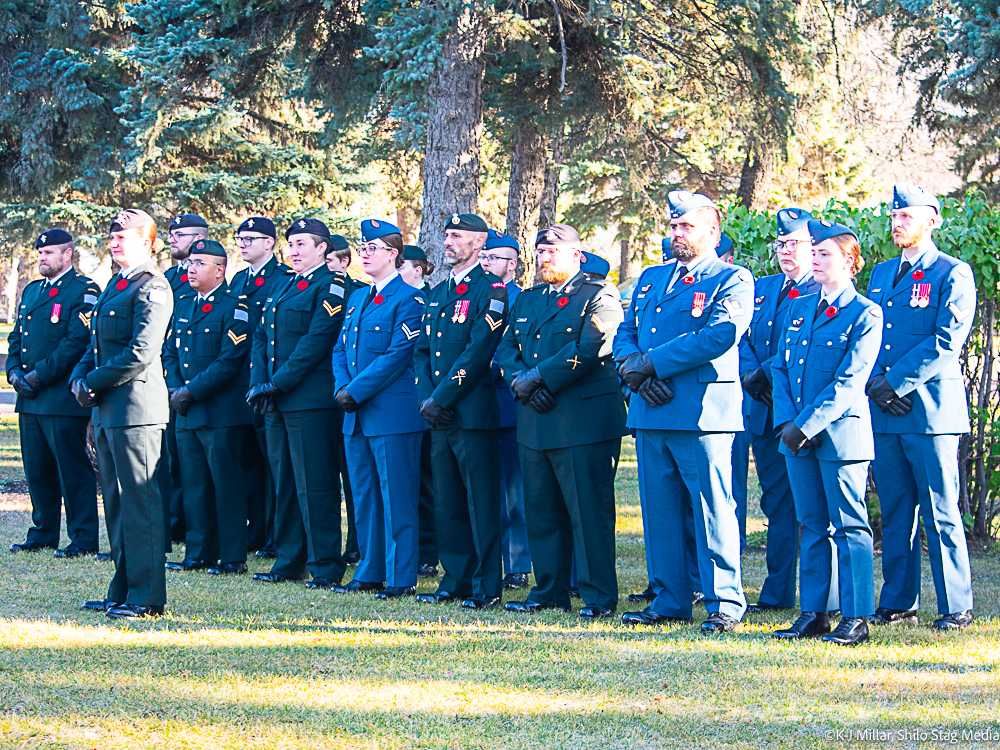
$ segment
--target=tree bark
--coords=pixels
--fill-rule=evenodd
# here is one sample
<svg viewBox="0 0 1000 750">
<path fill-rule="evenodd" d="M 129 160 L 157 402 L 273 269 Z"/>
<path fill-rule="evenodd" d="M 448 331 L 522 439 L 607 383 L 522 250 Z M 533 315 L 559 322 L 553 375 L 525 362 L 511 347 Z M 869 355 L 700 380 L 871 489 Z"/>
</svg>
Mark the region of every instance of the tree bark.
<svg viewBox="0 0 1000 750">
<path fill-rule="evenodd" d="M 545 228 L 555 223 L 557 219 L 557 203 L 559 195 L 559 186 L 564 157 L 565 139 L 562 122 L 550 134 L 548 138 L 550 153 L 546 166 L 538 223 L 539 228 Z"/>
<path fill-rule="evenodd" d="M 546 174 L 546 151 L 544 142 L 534 121 L 528 119 L 517 126 L 513 135 L 512 163 L 508 195 L 508 206 L 506 220 L 506 233 L 517 240 L 520 250 L 516 281 L 522 288 L 532 285 L 535 277 L 534 239 L 539 227 L 539 214 Z"/>
<path fill-rule="evenodd" d="M 25 248 L 21 255 L 19 256 L 17 266 L 17 279 L 15 301 L 14 309 L 17 310 L 22 298 L 23 292 L 27 285 L 34 279 L 36 271 L 37 251 L 32 248 Z"/>
<path fill-rule="evenodd" d="M 777 160 L 774 147 L 768 144 L 763 144 L 748 150 L 742 171 L 740 184 L 737 193 L 737 203 L 741 204 L 750 210 L 765 210 L 768 205 L 769 196 L 775 173 Z"/>
<path fill-rule="evenodd" d="M 423 201 L 420 231 L 420 244 L 436 267 L 431 277 L 432 284 L 446 277 L 450 270 L 443 262 L 443 240 L 447 222 L 452 214 L 478 211 L 481 136 L 483 113 L 482 93 L 484 69 L 484 54 L 487 26 L 482 0 L 460 7 L 455 25 L 443 43 L 441 64 L 428 89 L 430 104 L 423 171 Z"/>
<path fill-rule="evenodd" d="M 620 242 L 620 255 L 619 278 L 619 284 L 628 279 L 630 275 L 630 243 L 628 238 L 623 238 Z"/>
<path fill-rule="evenodd" d="M 0 322 L 7 323 L 13 322 L 14 318 L 12 314 L 14 309 L 13 305 L 13 301 L 7 291 L 11 278 L 12 268 L 12 260 L 6 259 L 0 262 Z"/>
</svg>

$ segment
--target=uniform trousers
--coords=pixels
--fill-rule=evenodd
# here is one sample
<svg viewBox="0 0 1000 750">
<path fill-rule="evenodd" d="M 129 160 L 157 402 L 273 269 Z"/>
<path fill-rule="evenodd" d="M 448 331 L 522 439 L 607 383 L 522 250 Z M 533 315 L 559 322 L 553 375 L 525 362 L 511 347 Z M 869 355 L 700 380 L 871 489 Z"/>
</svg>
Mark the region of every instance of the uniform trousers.
<svg viewBox="0 0 1000 750">
<path fill-rule="evenodd" d="M 781 608 L 795 607 L 796 585 L 796 574 L 799 540 L 799 526 L 784 456 L 779 451 L 780 440 L 772 435 L 753 436 L 752 443 L 758 478 L 761 489 L 761 509 L 768 521 L 766 551 L 767 576 L 762 586 L 757 602 Z"/>
<path fill-rule="evenodd" d="M 435 521 L 432 452 L 431 430 L 424 430 L 421 437 L 420 458 L 420 483 L 418 513 L 419 541 L 419 564 L 437 566 L 439 561 Z"/>
<path fill-rule="evenodd" d="M 160 453 L 162 464 L 158 479 L 167 525 L 165 531 L 167 535 L 167 549 L 171 549 L 171 541 L 185 540 L 186 525 L 183 506 L 182 483 L 176 439 L 176 415 L 171 411 L 170 419 L 163 432 L 163 442 Z"/>
<path fill-rule="evenodd" d="M 248 521 L 248 550 L 256 550 L 274 546 L 274 488 L 273 477 L 267 455 L 266 430 L 263 417 L 256 415 L 254 424 L 245 428 L 240 464 L 243 472 Z"/>
<path fill-rule="evenodd" d="M 532 566 L 525 517 L 525 504 L 523 480 L 519 456 L 519 446 L 516 435 L 516 427 L 499 429 L 499 452 L 502 478 L 501 487 L 501 539 L 504 573 L 527 574 L 531 572 Z"/>
</svg>

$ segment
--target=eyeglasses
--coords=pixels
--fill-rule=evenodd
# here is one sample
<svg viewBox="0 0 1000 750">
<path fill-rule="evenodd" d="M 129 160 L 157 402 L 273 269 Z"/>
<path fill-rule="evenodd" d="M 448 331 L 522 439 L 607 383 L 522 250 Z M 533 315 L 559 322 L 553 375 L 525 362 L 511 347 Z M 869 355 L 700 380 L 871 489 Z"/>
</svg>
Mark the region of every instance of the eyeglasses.
<svg viewBox="0 0 1000 750">
<path fill-rule="evenodd" d="M 234 238 L 237 245 L 243 247 L 251 245 L 254 241 L 268 238 L 264 236 L 234 235 Z"/>
<path fill-rule="evenodd" d="M 183 233 L 175 230 L 170 232 L 170 237 L 174 237 L 178 238 L 185 237 L 197 237 L 204 236 L 200 233 Z"/>
<path fill-rule="evenodd" d="M 370 257 L 374 255 L 377 250 L 391 250 L 392 248 L 380 245 L 372 244 L 364 244 L 358 247 L 358 254 L 363 257 Z"/>
<path fill-rule="evenodd" d="M 773 246 L 776 252 L 781 253 L 795 253 L 799 244 L 804 244 L 802 245 L 811 244 L 803 240 L 790 239 L 792 240 L 780 241 L 776 241 Z"/>
<path fill-rule="evenodd" d="M 211 265 L 220 266 L 225 264 L 218 262 L 206 262 L 199 259 L 197 260 L 192 260 L 187 263 L 189 268 L 193 267 L 199 269 Z"/>
<path fill-rule="evenodd" d="M 501 261 L 513 261 L 518 259 L 503 256 L 493 255 L 480 254 L 477 259 L 481 262 L 486 262 L 490 264 L 497 263 Z"/>
</svg>

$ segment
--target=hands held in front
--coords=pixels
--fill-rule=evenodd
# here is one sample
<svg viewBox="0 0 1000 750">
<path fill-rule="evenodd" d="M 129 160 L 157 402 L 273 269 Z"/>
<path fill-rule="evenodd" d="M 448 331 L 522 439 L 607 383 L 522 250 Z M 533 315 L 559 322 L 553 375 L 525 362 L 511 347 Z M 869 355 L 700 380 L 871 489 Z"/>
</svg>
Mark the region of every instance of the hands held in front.
<svg viewBox="0 0 1000 750">
<path fill-rule="evenodd" d="M 454 422 L 456 415 L 454 411 L 446 409 L 439 404 L 432 398 L 429 398 L 420 404 L 420 412 L 422 416 L 431 428 L 444 428 L 449 426 Z"/>
<path fill-rule="evenodd" d="M 96 395 L 89 387 L 85 378 L 80 377 L 73 380 L 70 385 L 70 390 L 80 405 L 85 408 L 90 408 L 97 405 L 97 399 Z"/>
<path fill-rule="evenodd" d="M 281 390 L 272 382 L 270 381 L 265 383 L 252 386 L 247 395 L 246 399 L 247 403 L 253 407 L 255 414 L 262 415 L 267 413 L 273 410 L 276 396 Z"/>
<path fill-rule="evenodd" d="M 338 405 L 346 413 L 355 413 L 360 407 L 360 405 L 347 390 L 346 385 L 336 394 L 335 399 Z"/>
<path fill-rule="evenodd" d="M 537 367 L 516 373 L 511 387 L 515 397 L 524 405 L 529 406 L 542 415 L 553 410 L 557 404 L 556 398 L 547 387 Z"/>
<path fill-rule="evenodd" d="M 741 378 L 741 383 L 744 391 L 752 398 L 757 401 L 765 404 L 766 406 L 771 407 L 773 402 L 772 397 L 772 386 L 766 375 L 763 368 L 758 368 L 744 374 Z"/>
<path fill-rule="evenodd" d="M 780 438 L 784 444 L 794 455 L 798 455 L 800 451 L 808 447 L 815 447 L 822 444 L 822 440 L 818 435 L 811 439 L 807 438 L 805 434 L 791 420 L 780 427 Z"/>
<path fill-rule="evenodd" d="M 652 361 L 648 354 L 641 354 L 635 353 L 623 358 L 615 358 L 619 365 L 618 372 L 619 376 L 633 393 L 638 393 L 641 385 L 649 378 L 655 378 L 656 374 Z"/>
<path fill-rule="evenodd" d="M 867 384 L 865 391 L 870 400 L 884 413 L 888 413 L 894 416 L 904 416 L 912 410 L 912 399 L 906 396 L 898 396 L 883 374 L 874 376 Z"/>
</svg>

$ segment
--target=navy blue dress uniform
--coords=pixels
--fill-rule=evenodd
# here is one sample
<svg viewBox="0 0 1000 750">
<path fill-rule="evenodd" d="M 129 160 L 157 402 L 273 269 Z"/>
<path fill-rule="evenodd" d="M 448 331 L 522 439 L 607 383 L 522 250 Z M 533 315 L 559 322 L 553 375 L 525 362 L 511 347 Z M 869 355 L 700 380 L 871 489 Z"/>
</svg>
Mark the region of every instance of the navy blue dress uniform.
<svg viewBox="0 0 1000 750">
<path fill-rule="evenodd" d="M 309 572 L 314 577 L 309 586 L 329 588 L 340 583 L 346 568 L 341 553 L 341 504 L 338 484 L 339 452 L 336 442 L 343 438 L 335 430 L 331 355 L 345 314 L 344 286 L 323 263 L 301 276 L 290 272 L 266 302 L 261 322 L 255 333 L 251 357 L 251 390 L 247 397 L 264 408 L 270 466 L 275 477 L 276 495 L 275 544 L 278 556 L 269 574 L 255 574 L 254 579 L 270 582 L 305 579 Z M 299 219 L 286 232 L 286 238 L 301 232 L 329 239 L 329 231 L 323 223 L 314 219 Z"/>
<path fill-rule="evenodd" d="M 162 464 L 159 479 L 165 510 L 169 512 L 168 551 L 172 540 L 179 541 L 186 537 L 186 521 L 184 517 L 183 484 L 180 472 L 178 448 L 176 441 L 176 415 L 171 411 L 170 420 L 164 433 L 164 442 L 161 458 Z M 188 281 L 187 264 L 186 260 L 164 271 L 164 276 L 170 285 L 175 308 L 181 298 L 193 293 Z M 170 231 L 189 228 L 202 229 L 207 235 L 208 227 L 207 221 L 198 214 L 182 214 L 175 217 L 168 226 Z"/>
<path fill-rule="evenodd" d="M 517 439 L 517 408 L 509 387 L 501 373 L 497 352 L 491 365 L 500 415 L 499 450 L 501 477 L 501 547 L 505 587 L 518 587 L 525 585 L 532 568 L 525 514 L 525 506 L 523 480 L 519 458 L 519 447 Z M 515 252 L 519 251 L 518 242 L 512 237 L 491 229 L 484 246 L 486 251 L 500 247 L 513 248 Z M 513 279 L 505 284 L 508 295 L 508 303 L 511 309 L 521 289 Z"/>
<path fill-rule="evenodd" d="M 356 519 L 361 558 L 353 580 L 345 590 L 385 590 L 382 597 L 391 598 L 413 594 L 417 582 L 419 471 L 420 444 L 425 427 L 421 415 L 412 358 L 426 303 L 423 293 L 405 283 L 397 272 L 388 278 L 375 284 L 373 290 L 359 289 L 351 295 L 342 333 L 332 353 L 336 394 L 348 393 L 357 408 L 344 414 L 343 427 L 347 458 L 354 483 Z M 364 242 L 400 231 L 389 223 L 366 220 L 361 227 Z"/>
<path fill-rule="evenodd" d="M 275 498 L 274 481 L 267 455 L 266 432 L 263 415 L 253 414 L 253 423 L 244 440 L 241 461 L 247 498 L 248 530 L 248 549 L 257 551 L 260 557 L 274 557 Z M 284 283 L 290 269 L 273 255 L 254 273 L 249 266 L 234 275 L 228 288 L 244 297 L 250 316 L 249 330 L 252 338 L 262 317 L 265 302 L 273 293 L 277 284 Z M 241 223 L 236 232 L 253 231 L 276 239 L 276 229 L 272 221 L 265 217 L 253 216 Z"/>
<path fill-rule="evenodd" d="M 851 633 L 835 632 L 832 638 L 851 636 L 853 642 L 867 640 L 866 618 L 874 613 L 873 539 L 866 504 L 867 469 L 874 453 L 870 412 L 863 392 L 878 355 L 882 333 L 882 313 L 878 305 L 858 294 L 852 282 L 826 299 L 822 290 L 794 299 L 785 318 L 787 326 L 777 354 L 772 360 L 774 426 L 776 430 L 791 422 L 807 440 L 796 456 L 783 440 L 780 451 L 784 455 L 797 518 L 801 526 L 800 579 L 800 607 L 805 619 L 820 617 L 823 626 L 811 625 L 807 633 L 814 636 L 830 630 L 826 613 L 840 608 L 844 617 L 840 625 L 861 619 Z M 835 236 L 854 233 L 845 226 L 813 219 L 808 223 L 813 245 Z M 774 635 L 799 638 L 798 631 L 809 624 L 804 621 Z"/>
<path fill-rule="evenodd" d="M 97 457 L 112 556 L 116 569 L 104 602 L 87 602 L 87 609 L 105 608 L 111 617 L 132 617 L 161 613 L 166 600 L 165 563 L 166 546 L 165 513 L 157 479 L 164 431 L 170 412 L 161 356 L 162 347 L 172 314 L 173 300 L 169 285 L 151 259 L 112 277 L 91 312 L 91 344 L 73 370 L 70 382 L 92 403 Z M 110 224 L 110 232 L 145 228 L 154 223 L 149 215 L 135 208 L 121 211 Z"/>
<path fill-rule="evenodd" d="M 918 521 L 923 520 L 940 618 L 934 625 L 941 628 L 960 627 L 970 622 L 973 605 L 970 564 L 959 501 L 958 447 L 960 435 L 969 431 L 967 398 L 959 356 L 971 331 L 976 305 L 976 287 L 971 268 L 966 263 L 940 252 L 928 236 L 912 261 L 905 256 L 876 265 L 870 277 L 868 296 L 882 307 L 885 320 L 883 340 L 869 390 L 875 445 L 874 477 L 881 505 L 883 528 L 883 582 L 876 619 L 887 622 L 914 617 L 920 602 L 921 541 Z M 895 187 L 894 208 L 925 205 L 939 209 L 937 198 L 919 188 L 903 185 Z M 889 408 L 891 399 L 906 401 L 905 409 Z"/>
<path fill-rule="evenodd" d="M 614 479 L 625 429 L 625 409 L 612 356 L 612 342 L 624 315 L 620 302 L 600 280 L 590 280 L 580 271 L 557 290 L 544 283 L 524 290 L 518 297 L 498 355 L 505 378 L 519 395 L 517 432 L 523 474 L 528 533 L 536 582 L 525 602 L 507 602 L 508 611 L 532 611 L 543 608 L 570 609 L 570 568 L 575 557 L 578 587 L 585 604 L 580 617 L 607 617 L 617 609 L 618 588 L 615 564 L 615 516 Z M 535 406 L 534 393 L 519 389 L 518 377 L 534 369 L 542 380 L 536 389 L 546 388 L 555 402 L 551 408 Z M 570 242 L 576 232 L 560 224 L 540 232 L 538 243 Z"/>
<path fill-rule="evenodd" d="M 419 595 L 418 600 L 426 603 L 457 600 L 472 608 L 499 606 L 502 589 L 502 568 L 500 545 L 500 472 L 497 448 L 500 419 L 491 364 L 509 312 L 506 287 L 500 279 L 476 263 L 457 276 L 453 274 L 432 289 L 416 350 L 414 363 L 422 407 L 431 399 L 443 410 L 443 420 L 432 424 L 432 456 L 438 553 L 445 572 L 434 595 Z M 449 228 L 487 233 L 485 222 L 477 215 L 463 214 L 452 217 Z"/>
<path fill-rule="evenodd" d="M 646 355 L 656 371 L 642 386 L 668 381 L 674 396 L 664 404 L 654 406 L 632 394 L 627 425 L 635 431 L 648 570 L 655 598 L 645 611 L 622 616 L 628 624 L 651 624 L 669 619 L 689 621 L 692 616 L 692 582 L 689 567 L 688 515 L 693 512 L 694 532 L 700 580 L 709 617 L 703 627 L 710 631 L 731 629 L 742 616 L 746 606 L 741 579 L 738 520 L 732 490 L 732 450 L 734 434 L 743 428 L 737 345 L 750 323 L 753 299 L 753 278 L 748 270 L 724 262 L 713 252 L 701 255 L 686 266 L 676 260 L 644 270 L 636 284 L 627 316 L 616 337 L 614 350 L 617 361 Z M 706 196 L 686 194 L 671 211 L 676 218 L 690 211 L 715 206 Z"/>
<path fill-rule="evenodd" d="M 753 611 L 795 607 L 799 528 L 784 458 L 779 449 L 781 442 L 774 430 L 771 366 L 782 342 L 788 310 L 797 298 L 818 292 L 822 288 L 807 268 L 797 279 L 790 279 L 783 273 L 766 276 L 755 281 L 753 315 L 750 327 L 740 344 L 740 374 L 744 387 L 748 434 L 751 439 L 757 474 L 761 490 L 760 507 L 768 521 L 766 552 L 767 574 L 756 605 L 750 605 Z M 777 231 L 779 238 L 807 228 L 811 215 L 799 208 L 780 209 L 777 216 Z"/>
<path fill-rule="evenodd" d="M 69 391 L 69 375 L 89 345 L 91 310 L 101 291 L 91 279 L 77 273 L 71 265 L 57 278 L 37 280 L 25 287 L 14 326 L 8 337 L 7 377 L 18 393 L 16 402 L 22 455 L 32 508 L 32 526 L 28 530 L 25 543 L 12 545 L 12 551 L 59 547 L 61 510 L 65 496 L 66 522 L 70 544 L 56 555 L 70 557 L 98 550 L 99 525 L 95 476 L 86 452 L 87 428 L 91 411 L 80 406 Z M 50 229 L 35 239 L 36 248 L 72 243 L 72 237 L 62 229 Z"/>
<path fill-rule="evenodd" d="M 167 564 L 167 568 L 185 570 L 207 568 L 214 574 L 246 573 L 247 537 L 246 495 L 240 462 L 243 442 L 254 415 L 244 399 L 249 387 L 249 358 L 251 345 L 250 312 L 244 300 L 224 283 L 204 296 L 196 292 L 182 299 L 175 308 L 171 331 L 164 345 L 163 357 L 167 383 L 177 420 L 177 435 L 187 527 L 185 561 Z M 192 254 L 226 257 L 225 249 L 217 242 L 199 239 L 192 248 Z"/>
</svg>

